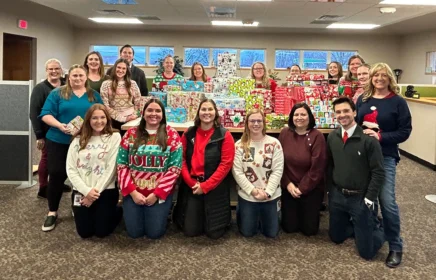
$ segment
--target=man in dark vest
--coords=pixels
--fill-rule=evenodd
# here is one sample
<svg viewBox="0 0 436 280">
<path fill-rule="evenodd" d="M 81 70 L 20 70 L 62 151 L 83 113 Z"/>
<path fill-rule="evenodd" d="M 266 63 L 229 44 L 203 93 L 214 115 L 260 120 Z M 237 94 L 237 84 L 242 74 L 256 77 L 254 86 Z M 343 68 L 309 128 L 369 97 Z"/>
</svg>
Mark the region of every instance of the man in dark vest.
<svg viewBox="0 0 436 280">
<path fill-rule="evenodd" d="M 148 96 L 148 90 L 147 86 L 145 73 L 139 68 L 134 65 L 133 66 L 134 50 L 131 45 L 124 45 L 120 50 L 120 58 L 126 59 L 129 63 L 130 65 L 131 75 L 131 79 L 135 81 L 137 84 L 142 96 Z M 113 68 L 112 66 L 107 72 L 106 74 L 109 76 Z"/>
</svg>

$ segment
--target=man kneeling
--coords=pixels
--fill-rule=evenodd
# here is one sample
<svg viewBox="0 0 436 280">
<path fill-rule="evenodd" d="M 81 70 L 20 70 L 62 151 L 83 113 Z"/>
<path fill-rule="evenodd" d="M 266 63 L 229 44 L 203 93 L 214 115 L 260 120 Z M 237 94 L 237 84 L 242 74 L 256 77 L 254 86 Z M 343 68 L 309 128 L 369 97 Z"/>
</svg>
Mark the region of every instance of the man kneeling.
<svg viewBox="0 0 436 280">
<path fill-rule="evenodd" d="M 343 242 L 348 238 L 354 236 L 356 245 L 360 256 L 368 260 L 373 258 L 384 243 L 384 232 L 379 226 L 374 205 L 384 181 L 383 157 L 380 145 L 374 137 L 370 137 L 364 134 L 362 128 L 355 123 L 356 109 L 354 104 L 348 97 L 340 97 L 333 102 L 333 107 L 338 121 L 341 127 L 330 133 L 327 142 L 328 149 L 327 186 L 329 190 L 329 207 L 330 211 L 329 230 L 329 235 L 332 241 L 338 244 Z"/>
</svg>

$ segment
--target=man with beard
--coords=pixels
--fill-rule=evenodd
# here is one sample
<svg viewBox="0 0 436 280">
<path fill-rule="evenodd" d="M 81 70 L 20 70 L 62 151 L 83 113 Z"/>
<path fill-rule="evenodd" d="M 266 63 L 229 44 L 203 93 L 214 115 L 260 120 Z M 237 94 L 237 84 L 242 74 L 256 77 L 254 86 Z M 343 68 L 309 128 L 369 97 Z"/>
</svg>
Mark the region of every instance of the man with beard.
<svg viewBox="0 0 436 280">
<path fill-rule="evenodd" d="M 328 153 L 327 180 L 327 186 L 329 190 L 329 208 L 330 212 L 329 235 L 332 241 L 338 244 L 342 243 L 348 238 L 354 236 L 357 249 L 361 257 L 368 260 L 374 257 L 385 241 L 383 229 L 379 225 L 374 207 L 374 202 L 377 198 L 384 181 L 383 157 L 380 145 L 374 137 L 369 137 L 363 133 L 363 129 L 355 123 L 356 111 L 355 104 L 347 97 L 340 97 L 333 102 L 333 107 L 340 127 L 329 134 L 327 141 Z"/>
</svg>

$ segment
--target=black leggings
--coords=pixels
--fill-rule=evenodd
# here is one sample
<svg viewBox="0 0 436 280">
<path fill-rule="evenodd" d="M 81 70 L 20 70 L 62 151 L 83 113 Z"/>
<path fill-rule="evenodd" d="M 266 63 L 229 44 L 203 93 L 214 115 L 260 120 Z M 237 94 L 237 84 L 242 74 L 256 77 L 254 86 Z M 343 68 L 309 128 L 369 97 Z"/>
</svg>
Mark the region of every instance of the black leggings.
<svg viewBox="0 0 436 280">
<path fill-rule="evenodd" d="M 80 206 L 74 206 L 74 195 L 79 194 L 75 189 L 72 193 L 72 205 L 76 227 L 76 229 L 80 237 L 84 238 L 88 238 L 94 235 L 101 238 L 110 235 L 114 230 L 120 221 L 122 216 L 122 208 L 118 207 L 117 206 L 119 195 L 118 189 L 107 189 L 102 192 L 97 200 L 93 202 L 90 207 Z"/>
<path fill-rule="evenodd" d="M 60 201 L 62 196 L 64 183 L 67 178 L 66 167 L 66 161 L 69 145 L 67 144 L 62 144 L 55 142 L 46 139 L 47 153 L 49 180 L 47 191 L 47 197 L 48 201 L 49 211 L 58 211 Z"/>
</svg>

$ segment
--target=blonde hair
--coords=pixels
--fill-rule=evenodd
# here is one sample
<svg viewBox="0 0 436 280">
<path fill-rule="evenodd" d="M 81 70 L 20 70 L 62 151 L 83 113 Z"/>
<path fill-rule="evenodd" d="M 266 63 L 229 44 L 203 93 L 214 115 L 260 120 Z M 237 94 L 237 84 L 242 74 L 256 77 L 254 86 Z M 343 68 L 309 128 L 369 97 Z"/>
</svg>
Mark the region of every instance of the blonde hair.
<svg viewBox="0 0 436 280">
<path fill-rule="evenodd" d="M 58 59 L 54 58 L 52 58 L 48 59 L 45 63 L 45 67 L 47 71 L 48 64 L 52 63 L 56 63 L 60 65 L 59 66 L 61 71 L 61 76 L 63 76 L 64 75 L 62 65 L 60 61 Z"/>
<path fill-rule="evenodd" d="M 86 76 L 87 76 L 87 72 L 84 66 L 77 64 L 75 64 L 69 69 L 68 74 L 68 78 L 66 82 L 66 85 L 61 87 L 60 90 L 60 94 L 62 98 L 68 100 L 70 99 L 73 92 L 69 78 L 72 71 L 79 68 L 83 70 L 84 71 Z M 89 81 L 86 77 L 85 84 L 86 92 L 88 97 L 88 101 L 93 103 L 96 99 L 94 94 L 94 90 L 90 88 Z"/>
<path fill-rule="evenodd" d="M 258 109 L 251 109 L 246 115 L 244 125 L 244 131 L 241 138 L 241 142 L 243 150 L 243 154 L 244 158 L 249 158 L 250 156 L 250 152 L 249 147 L 251 140 L 250 131 L 248 126 L 249 122 L 249 118 L 251 115 L 259 113 L 262 117 L 263 126 L 262 133 L 264 136 L 266 133 L 266 121 L 265 116 L 262 110 Z"/>
<path fill-rule="evenodd" d="M 375 63 L 371 68 L 369 72 L 369 83 L 366 85 L 364 94 L 363 95 L 363 102 L 367 101 L 370 98 L 374 95 L 376 89 L 375 88 L 372 82 L 372 79 L 376 73 L 382 70 L 386 70 L 388 76 L 390 81 L 389 80 L 389 85 L 388 87 L 389 91 L 399 95 L 399 87 L 395 81 L 395 77 L 392 70 L 391 69 L 388 64 L 384 63 Z"/>
<path fill-rule="evenodd" d="M 254 67 L 256 64 L 260 64 L 263 68 L 264 70 L 264 74 L 262 78 L 262 87 L 266 89 L 270 89 L 271 84 L 268 76 L 267 73 L 266 65 L 263 63 L 258 61 L 258 62 L 253 63 L 252 67 L 251 68 L 251 77 L 252 79 L 256 79 L 254 75 Z"/>
</svg>

